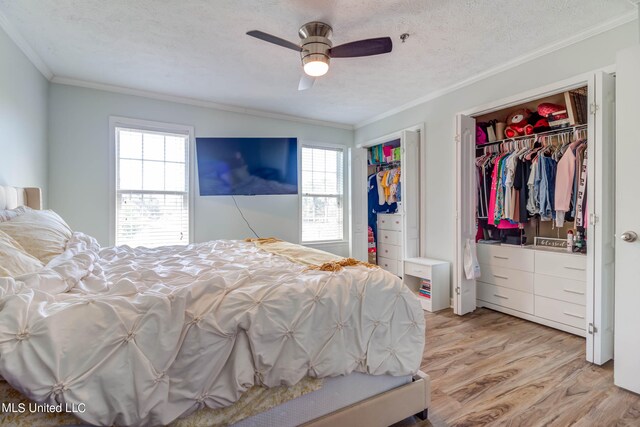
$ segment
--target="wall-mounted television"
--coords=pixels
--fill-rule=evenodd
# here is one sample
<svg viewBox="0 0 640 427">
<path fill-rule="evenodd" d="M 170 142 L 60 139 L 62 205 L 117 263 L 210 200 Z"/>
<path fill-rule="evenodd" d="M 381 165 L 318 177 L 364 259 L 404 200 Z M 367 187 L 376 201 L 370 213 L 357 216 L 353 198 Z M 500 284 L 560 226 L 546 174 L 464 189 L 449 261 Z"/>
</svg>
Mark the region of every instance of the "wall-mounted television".
<svg viewBox="0 0 640 427">
<path fill-rule="evenodd" d="M 298 146 L 296 138 L 196 138 L 196 151 L 198 171 L 199 192 L 201 196 L 232 195 L 271 195 L 298 194 L 298 175 L 297 168 Z"/>
</svg>

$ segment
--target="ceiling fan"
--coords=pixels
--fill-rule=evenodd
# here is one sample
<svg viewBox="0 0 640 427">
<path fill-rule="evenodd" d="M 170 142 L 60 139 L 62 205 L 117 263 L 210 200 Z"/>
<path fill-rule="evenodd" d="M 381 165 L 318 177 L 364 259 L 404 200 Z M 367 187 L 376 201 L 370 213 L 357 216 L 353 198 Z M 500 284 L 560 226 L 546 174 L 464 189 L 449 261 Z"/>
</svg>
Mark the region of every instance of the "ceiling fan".
<svg viewBox="0 0 640 427">
<path fill-rule="evenodd" d="M 369 56 L 387 53 L 392 51 L 392 40 L 388 37 L 375 38 L 356 41 L 333 47 L 330 38 L 332 34 L 332 27 L 322 22 L 315 21 L 304 24 L 298 31 L 301 42 L 297 44 L 258 30 L 248 31 L 247 35 L 284 47 L 300 52 L 304 73 L 299 83 L 298 90 L 305 90 L 312 87 L 316 78 L 324 75 L 328 71 L 331 58 L 345 58 Z"/>
</svg>

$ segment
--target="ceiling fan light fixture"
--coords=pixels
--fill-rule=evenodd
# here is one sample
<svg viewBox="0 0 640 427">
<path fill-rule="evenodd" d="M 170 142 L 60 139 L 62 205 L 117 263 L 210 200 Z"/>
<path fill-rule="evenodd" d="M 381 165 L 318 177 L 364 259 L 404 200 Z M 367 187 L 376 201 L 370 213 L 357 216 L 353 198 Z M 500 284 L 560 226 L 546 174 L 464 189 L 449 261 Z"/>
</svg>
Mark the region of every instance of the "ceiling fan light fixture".
<svg viewBox="0 0 640 427">
<path fill-rule="evenodd" d="M 325 75 L 328 71 L 329 67 L 328 60 L 315 59 L 304 63 L 303 69 L 306 74 L 313 77 L 319 77 Z"/>
<path fill-rule="evenodd" d="M 305 24 L 299 29 L 298 34 L 301 40 L 298 44 L 258 30 L 253 30 L 246 32 L 249 36 L 289 49 L 299 52 L 303 68 L 304 74 L 300 82 L 297 90 L 305 90 L 310 88 L 317 77 L 324 76 L 328 71 L 331 58 L 353 58 L 377 55 L 391 52 L 393 44 L 390 37 L 382 37 L 360 40 L 339 45 L 334 48 L 331 41 L 332 29 L 328 24 L 317 21 L 313 21 Z"/>
</svg>

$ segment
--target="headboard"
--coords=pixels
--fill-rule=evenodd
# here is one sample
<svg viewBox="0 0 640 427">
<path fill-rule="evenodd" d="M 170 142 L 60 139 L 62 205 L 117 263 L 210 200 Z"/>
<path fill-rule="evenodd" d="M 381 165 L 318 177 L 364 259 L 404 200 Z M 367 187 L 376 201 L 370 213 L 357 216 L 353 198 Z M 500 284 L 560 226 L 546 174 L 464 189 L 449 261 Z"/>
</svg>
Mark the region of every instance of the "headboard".
<svg viewBox="0 0 640 427">
<path fill-rule="evenodd" d="M 42 205 L 41 188 L 25 188 L 6 186 L 0 186 L 0 210 L 7 209 L 13 209 L 22 205 L 38 210 L 42 209 Z"/>
</svg>

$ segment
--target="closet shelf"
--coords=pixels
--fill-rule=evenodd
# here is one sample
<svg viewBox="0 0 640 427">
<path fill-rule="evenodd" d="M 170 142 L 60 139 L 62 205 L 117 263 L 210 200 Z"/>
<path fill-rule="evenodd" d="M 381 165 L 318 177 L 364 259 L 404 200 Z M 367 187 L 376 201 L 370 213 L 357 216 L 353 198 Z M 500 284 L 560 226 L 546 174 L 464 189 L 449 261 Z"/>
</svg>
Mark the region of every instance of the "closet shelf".
<svg viewBox="0 0 640 427">
<path fill-rule="evenodd" d="M 483 144 L 477 144 L 475 148 L 480 148 L 500 144 L 506 142 L 522 140 L 533 138 L 540 136 L 558 134 L 573 131 L 579 129 L 586 128 L 588 124 L 582 124 L 578 125 L 575 125 L 538 133 L 510 138 L 508 138 L 496 141 Z"/>
<path fill-rule="evenodd" d="M 383 166 L 390 165 L 401 164 L 401 160 L 396 160 L 388 162 L 369 163 L 368 166 Z"/>
</svg>

